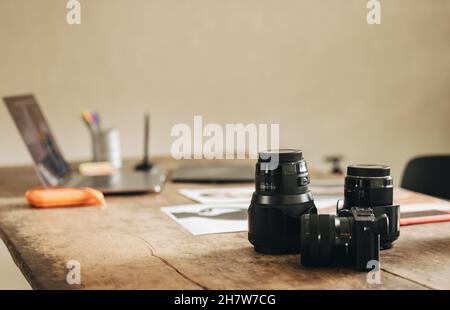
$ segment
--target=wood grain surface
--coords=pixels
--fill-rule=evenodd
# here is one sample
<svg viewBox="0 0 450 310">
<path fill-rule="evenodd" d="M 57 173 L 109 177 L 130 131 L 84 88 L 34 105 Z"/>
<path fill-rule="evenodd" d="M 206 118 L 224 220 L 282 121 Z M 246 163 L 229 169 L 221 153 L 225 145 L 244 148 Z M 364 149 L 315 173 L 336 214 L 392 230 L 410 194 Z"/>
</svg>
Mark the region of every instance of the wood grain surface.
<svg viewBox="0 0 450 310">
<path fill-rule="evenodd" d="M 0 233 L 12 254 L 15 261 L 33 287 L 37 289 L 359 289 L 450 289 L 450 223 L 431 224 L 402 227 L 401 236 L 392 249 L 382 252 L 382 285 L 367 285 L 366 273 L 357 272 L 350 268 L 305 268 L 299 266 L 299 255 L 272 256 L 256 253 L 247 239 L 247 233 L 235 233 L 194 236 L 159 210 L 159 207 L 193 202 L 176 193 L 179 188 L 206 187 L 202 185 L 167 183 L 161 194 L 107 197 L 107 206 L 102 208 L 90 207 L 48 209 L 44 210 L 33 209 L 26 204 L 23 194 L 26 189 L 39 184 L 32 168 L 26 167 L 0 168 Z M 66 281 L 67 270 L 66 265 L 71 259 L 81 263 L 81 285 L 69 286 Z M 396 193 L 396 201 L 441 203 L 437 199 L 399 189 Z M 170 170 L 180 163 L 161 158 L 160 163 Z"/>
</svg>

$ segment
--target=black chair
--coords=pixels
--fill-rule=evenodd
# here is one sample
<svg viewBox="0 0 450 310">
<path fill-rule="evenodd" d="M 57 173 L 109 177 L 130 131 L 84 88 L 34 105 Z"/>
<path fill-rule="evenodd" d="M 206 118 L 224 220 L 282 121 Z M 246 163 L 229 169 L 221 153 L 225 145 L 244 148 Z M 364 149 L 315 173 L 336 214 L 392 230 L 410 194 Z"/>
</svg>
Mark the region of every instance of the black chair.
<svg viewBox="0 0 450 310">
<path fill-rule="evenodd" d="M 419 157 L 412 160 L 408 163 L 405 169 L 401 185 L 404 188 L 421 193 L 446 199 L 450 199 L 450 155 L 445 155 L 441 156 L 433 156 Z"/>
</svg>

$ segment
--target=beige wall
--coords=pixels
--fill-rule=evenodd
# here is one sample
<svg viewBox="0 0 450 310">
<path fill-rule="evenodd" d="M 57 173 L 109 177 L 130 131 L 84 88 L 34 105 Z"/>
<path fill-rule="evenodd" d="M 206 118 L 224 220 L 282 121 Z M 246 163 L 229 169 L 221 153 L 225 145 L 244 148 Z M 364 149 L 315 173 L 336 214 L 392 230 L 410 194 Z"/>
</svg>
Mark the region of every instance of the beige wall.
<svg viewBox="0 0 450 310">
<path fill-rule="evenodd" d="M 82 26 L 70 26 L 65 23 L 65 0 L 0 0 L 0 96 L 32 91 L 36 94 L 66 156 L 71 159 L 89 157 L 89 135 L 79 119 L 80 110 L 97 107 L 107 124 L 120 128 L 125 156 L 138 156 L 141 151 L 141 114 L 148 109 L 153 114 L 153 131 L 152 150 L 158 154 L 169 154 L 172 139 L 169 131 L 176 122 L 192 123 L 194 114 L 203 115 L 206 122 L 230 123 L 280 123 L 282 146 L 302 148 L 311 165 L 320 167 L 326 154 L 335 153 L 345 154 L 347 162 L 374 162 L 391 164 L 398 178 L 408 159 L 418 154 L 450 152 L 450 0 L 382 0 L 382 25 L 370 27 L 366 22 L 365 0 L 116 0 L 82 0 Z M 5 107 L 0 105 L 0 165 L 6 165 L 31 162 Z"/>
</svg>

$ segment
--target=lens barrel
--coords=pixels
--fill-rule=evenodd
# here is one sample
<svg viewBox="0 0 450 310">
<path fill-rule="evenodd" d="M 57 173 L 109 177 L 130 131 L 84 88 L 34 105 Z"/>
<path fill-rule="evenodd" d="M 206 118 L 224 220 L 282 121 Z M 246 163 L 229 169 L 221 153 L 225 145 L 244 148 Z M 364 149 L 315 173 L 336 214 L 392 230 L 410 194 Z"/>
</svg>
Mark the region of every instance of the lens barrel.
<svg viewBox="0 0 450 310">
<path fill-rule="evenodd" d="M 344 204 L 343 208 L 348 210 L 353 207 L 368 208 L 372 208 L 375 216 L 386 214 L 389 219 L 389 233 L 381 235 L 381 248 L 386 249 L 391 247 L 393 242 L 400 236 L 400 227 L 399 223 L 400 215 L 400 210 L 398 205 L 393 205 L 393 180 L 390 174 L 390 167 L 382 165 L 352 165 L 347 168 L 347 175 L 345 179 L 344 200 Z"/>
<path fill-rule="evenodd" d="M 352 241 L 353 219 L 350 217 L 338 217 L 335 215 L 324 215 L 306 215 L 301 217 L 301 264 L 305 266 L 341 265 L 350 265 L 353 261 L 355 253 Z"/>
<path fill-rule="evenodd" d="M 344 196 L 345 194 L 344 206 L 348 208 L 355 206 L 361 207 L 368 206 L 374 206 L 391 205 L 393 202 L 393 180 L 390 174 L 390 169 L 388 166 L 370 165 L 355 165 L 347 167 L 347 175 L 345 179 L 345 187 Z"/>
<path fill-rule="evenodd" d="M 249 229 L 248 238 L 258 252 L 274 254 L 283 254 L 300 253 L 300 217 L 304 214 L 317 214 L 312 195 L 308 187 L 310 180 L 306 162 L 301 151 L 288 149 L 283 150 L 272 150 L 261 152 L 256 166 L 255 181 L 255 190 L 248 213 L 248 219 Z"/>
</svg>

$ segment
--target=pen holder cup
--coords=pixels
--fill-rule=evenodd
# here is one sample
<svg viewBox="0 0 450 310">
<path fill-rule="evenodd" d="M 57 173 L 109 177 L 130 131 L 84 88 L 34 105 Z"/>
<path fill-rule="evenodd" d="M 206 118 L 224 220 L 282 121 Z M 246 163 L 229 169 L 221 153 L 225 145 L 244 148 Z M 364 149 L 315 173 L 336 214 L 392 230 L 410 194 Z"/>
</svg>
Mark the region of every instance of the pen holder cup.
<svg viewBox="0 0 450 310">
<path fill-rule="evenodd" d="M 113 167 L 119 169 L 122 165 L 119 131 L 113 127 L 112 129 L 104 130 L 97 132 L 92 133 L 92 140 L 93 162 L 110 162 Z"/>
</svg>

